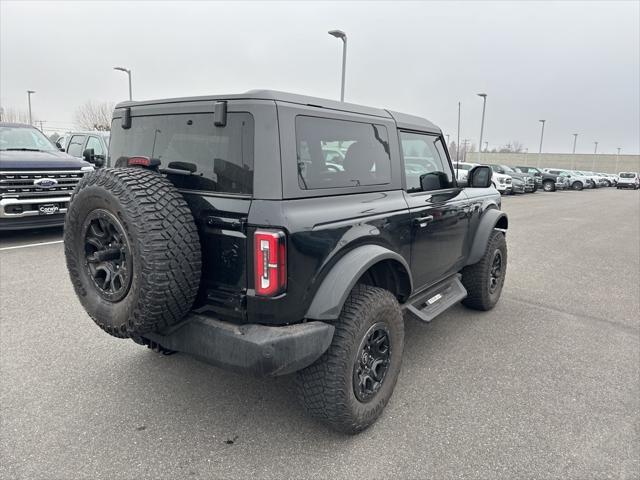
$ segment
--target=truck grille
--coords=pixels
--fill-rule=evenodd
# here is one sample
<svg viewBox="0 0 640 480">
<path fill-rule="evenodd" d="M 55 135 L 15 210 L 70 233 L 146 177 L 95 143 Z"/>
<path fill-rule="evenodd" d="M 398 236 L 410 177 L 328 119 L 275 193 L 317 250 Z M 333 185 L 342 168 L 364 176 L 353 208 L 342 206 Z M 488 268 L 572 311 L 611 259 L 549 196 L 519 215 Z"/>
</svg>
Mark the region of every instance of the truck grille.
<svg viewBox="0 0 640 480">
<path fill-rule="evenodd" d="M 70 195 L 73 190 L 85 172 L 80 170 L 59 170 L 57 171 L 6 171 L 0 172 L 0 198 L 37 198 Z M 42 185 L 37 185 L 40 179 Z M 52 180 L 48 182 L 45 180 Z"/>
</svg>

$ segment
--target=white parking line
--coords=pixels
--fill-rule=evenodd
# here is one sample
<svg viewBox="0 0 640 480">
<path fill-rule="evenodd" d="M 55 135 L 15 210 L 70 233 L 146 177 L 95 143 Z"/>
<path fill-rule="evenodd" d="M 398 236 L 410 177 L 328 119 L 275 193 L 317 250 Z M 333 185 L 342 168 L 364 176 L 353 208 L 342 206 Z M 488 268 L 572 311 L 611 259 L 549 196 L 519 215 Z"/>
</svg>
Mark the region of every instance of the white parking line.
<svg viewBox="0 0 640 480">
<path fill-rule="evenodd" d="M 2 247 L 1 246 L 0 251 L 16 249 L 34 247 L 44 245 L 56 244 L 61 243 L 64 241 L 62 240 L 56 240 L 58 241 L 53 241 L 45 242 L 30 244 L 21 245 L 6 247 Z"/>
</svg>

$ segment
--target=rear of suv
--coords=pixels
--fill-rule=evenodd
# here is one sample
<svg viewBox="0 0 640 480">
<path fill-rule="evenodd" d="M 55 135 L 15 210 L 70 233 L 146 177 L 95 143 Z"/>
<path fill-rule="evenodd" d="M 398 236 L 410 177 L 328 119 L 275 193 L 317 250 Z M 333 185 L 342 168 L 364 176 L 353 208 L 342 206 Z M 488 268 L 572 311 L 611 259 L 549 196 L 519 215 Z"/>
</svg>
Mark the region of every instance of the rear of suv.
<svg viewBox="0 0 640 480">
<path fill-rule="evenodd" d="M 618 181 L 617 185 L 616 185 L 618 189 L 624 189 L 628 188 L 635 189 L 640 189 L 640 180 L 638 172 L 620 172 L 618 175 Z"/>
<path fill-rule="evenodd" d="M 460 301 L 472 309 L 490 310 L 499 300 L 507 268 L 506 231 L 509 225 L 498 193 L 491 185 L 491 169 L 480 165 L 468 171 L 468 188 L 457 185 L 441 129 L 426 120 L 392 111 L 279 92 L 253 91 L 245 94 L 123 103 L 114 112 L 108 162 L 113 168 L 101 168 L 84 178 L 76 188 L 65 227 L 65 254 L 69 273 L 78 298 L 93 320 L 106 332 L 164 352 L 181 351 L 226 368 L 270 376 L 296 372 L 299 399 L 308 412 L 339 431 L 357 433 L 377 420 L 392 394 L 401 367 L 404 338 L 404 316 L 426 323 Z"/>
</svg>

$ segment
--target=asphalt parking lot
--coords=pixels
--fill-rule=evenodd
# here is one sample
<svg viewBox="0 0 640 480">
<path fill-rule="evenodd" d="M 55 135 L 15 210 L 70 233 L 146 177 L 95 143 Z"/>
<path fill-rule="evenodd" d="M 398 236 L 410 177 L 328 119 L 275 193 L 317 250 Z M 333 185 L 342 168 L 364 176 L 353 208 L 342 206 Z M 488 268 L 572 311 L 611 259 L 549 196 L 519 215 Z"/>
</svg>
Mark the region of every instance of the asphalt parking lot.
<svg viewBox="0 0 640 480">
<path fill-rule="evenodd" d="M 256 379 L 211 367 L 185 355 L 161 356 L 131 342 L 109 337 L 94 326 L 77 301 L 67 277 L 61 242 L 21 248 L 7 248 L 60 240 L 60 230 L 6 235 L 0 240 L 0 411 L 1 479 L 262 478 L 568 478 L 640 478 L 640 192 L 602 188 L 596 191 L 543 193 L 504 198 L 503 207 L 510 216 L 508 274 L 502 298 L 495 310 L 483 314 L 457 306 L 428 325 L 408 320 L 403 368 L 395 393 L 381 419 L 372 428 L 353 438 L 339 435 L 306 417 L 294 398 L 292 378 Z"/>
</svg>

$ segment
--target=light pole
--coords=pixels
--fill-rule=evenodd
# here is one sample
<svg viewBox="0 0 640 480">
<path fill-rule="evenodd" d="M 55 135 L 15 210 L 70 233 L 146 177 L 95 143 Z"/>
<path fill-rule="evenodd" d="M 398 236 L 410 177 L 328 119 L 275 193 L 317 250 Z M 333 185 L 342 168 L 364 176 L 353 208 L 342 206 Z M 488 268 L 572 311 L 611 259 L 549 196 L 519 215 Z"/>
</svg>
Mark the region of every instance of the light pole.
<svg viewBox="0 0 640 480">
<path fill-rule="evenodd" d="M 39 120 L 35 122 L 40 124 L 40 131 L 44 133 L 43 128 L 43 124 L 47 122 L 44 120 Z"/>
<path fill-rule="evenodd" d="M 461 102 L 458 102 L 458 113 L 457 134 L 456 155 L 456 164 L 460 163 L 459 162 L 460 139 L 460 133 L 461 111 Z M 456 165 L 456 170 L 458 167 L 458 165 Z"/>
<path fill-rule="evenodd" d="M 29 120 L 29 124 L 32 125 L 33 125 L 32 120 L 32 114 L 31 99 L 31 95 L 37 92 L 33 91 L 34 90 L 27 90 L 28 98 L 28 106 Z"/>
<path fill-rule="evenodd" d="M 578 133 L 573 133 L 574 138 L 572 154 L 575 155 Z M 572 170 L 575 169 L 575 157 L 572 157 Z"/>
<path fill-rule="evenodd" d="M 446 134 L 447 142 L 447 148 L 449 144 L 449 140 L 450 136 L 449 134 Z"/>
<path fill-rule="evenodd" d="M 0 107 L 0 122 L 2 121 L 4 114 L 4 108 L 2 107 Z"/>
<path fill-rule="evenodd" d="M 618 167 L 619 157 L 621 149 L 621 147 L 617 147 L 616 164 L 614 175 L 618 173 Z"/>
<path fill-rule="evenodd" d="M 543 143 L 544 129 L 546 120 L 543 119 L 538 121 L 541 122 L 542 127 L 541 128 L 541 134 L 539 150 L 537 168 L 540 168 L 541 158 Z"/>
<path fill-rule="evenodd" d="M 477 95 L 483 98 L 483 103 L 482 118 L 481 123 L 480 138 L 479 147 L 478 158 L 478 162 L 481 163 L 481 156 L 483 137 L 484 122 L 485 116 L 486 100 L 487 94 L 485 93 L 478 93 Z"/>
<path fill-rule="evenodd" d="M 595 140 L 594 145 L 595 145 L 593 158 L 592 161 L 592 171 L 595 171 L 595 162 L 597 153 L 598 143 L 600 142 L 596 141 Z"/>
<path fill-rule="evenodd" d="M 346 33 L 340 30 L 332 30 L 327 33 L 333 36 L 342 40 L 343 42 L 343 48 L 342 69 L 341 92 L 341 102 L 344 102 L 345 83 L 346 67 L 347 43 L 347 37 Z"/>
<path fill-rule="evenodd" d="M 486 153 L 488 149 L 488 141 L 483 142 L 485 143 L 485 151 L 484 149 L 485 153 Z"/>
<path fill-rule="evenodd" d="M 132 98 L 132 87 L 131 74 L 131 70 L 124 67 L 113 67 L 115 71 L 116 70 L 121 71 L 127 73 L 128 77 L 129 89 L 129 99 L 131 102 Z"/>
</svg>

